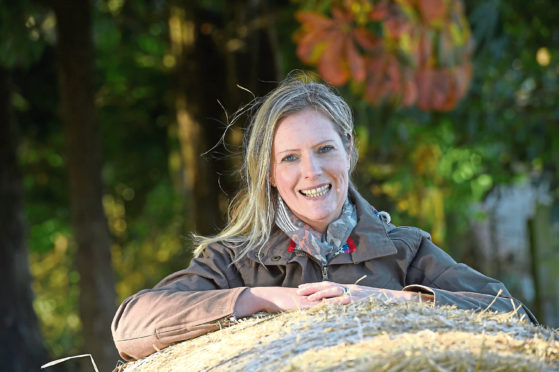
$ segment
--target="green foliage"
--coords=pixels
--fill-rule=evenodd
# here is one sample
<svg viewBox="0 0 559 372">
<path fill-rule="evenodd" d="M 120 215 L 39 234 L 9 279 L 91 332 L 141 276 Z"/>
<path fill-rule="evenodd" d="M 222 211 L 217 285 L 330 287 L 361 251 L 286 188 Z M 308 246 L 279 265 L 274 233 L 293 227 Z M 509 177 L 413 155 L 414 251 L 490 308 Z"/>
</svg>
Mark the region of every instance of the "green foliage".
<svg viewBox="0 0 559 372">
<path fill-rule="evenodd" d="M 147 196 L 142 214 L 135 217 L 130 217 L 123 213 L 122 201 L 106 198 L 105 203 L 105 209 L 109 217 L 110 227 L 118 242 L 113 245 L 113 260 L 120 279 L 116 289 L 121 300 L 140 289 L 151 287 L 166 275 L 185 267 L 191 256 L 191 242 L 184 229 L 183 202 L 168 180 L 162 180 Z"/>
<path fill-rule="evenodd" d="M 190 251 L 190 242 L 186 239 L 185 202 L 181 197 L 179 187 L 173 187 L 169 165 L 176 147 L 169 133 L 170 116 L 172 112 L 167 98 L 169 87 L 168 69 L 165 62 L 169 47 L 165 11 L 155 6 L 137 6 L 127 2 L 116 12 L 99 4 L 94 33 L 98 52 L 97 65 L 101 84 L 98 91 L 100 121 L 102 126 L 105 160 L 103 174 L 109 191 L 103 200 L 113 238 L 113 259 L 119 280 L 117 291 L 121 299 L 140 289 L 152 286 L 168 273 L 186 266 Z"/>
<path fill-rule="evenodd" d="M 53 17 L 52 13 L 38 7 L 35 3 L 30 0 L 20 0 L 22 1 L 3 3 L 0 7 L 0 65 L 9 68 L 16 66 L 23 67 L 27 67 L 39 59 L 43 51 L 45 38 L 52 38 L 53 21 Z"/>
<path fill-rule="evenodd" d="M 74 268 L 73 259 L 75 252 L 75 247 L 69 239 L 68 224 L 63 224 L 57 232 L 52 229 L 58 221 L 51 219 L 38 226 L 51 242 L 49 252 L 30 252 L 31 272 L 35 280 L 33 287 L 35 294 L 34 308 L 40 321 L 43 336 L 51 354 L 56 357 L 64 355 L 75 354 L 80 351 L 81 340 L 80 336 L 81 322 L 77 310 L 79 292 L 78 288 L 79 274 Z M 37 243 L 37 234 L 32 234 L 30 238 L 31 244 L 36 247 Z"/>
</svg>

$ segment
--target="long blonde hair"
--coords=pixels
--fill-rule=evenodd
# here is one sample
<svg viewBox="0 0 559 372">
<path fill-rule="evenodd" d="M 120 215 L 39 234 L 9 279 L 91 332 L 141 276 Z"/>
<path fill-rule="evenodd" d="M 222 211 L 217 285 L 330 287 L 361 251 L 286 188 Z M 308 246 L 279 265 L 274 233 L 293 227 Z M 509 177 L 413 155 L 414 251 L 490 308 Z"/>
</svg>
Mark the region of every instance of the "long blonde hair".
<svg viewBox="0 0 559 372">
<path fill-rule="evenodd" d="M 211 237 L 195 236 L 198 245 L 194 252 L 195 256 L 200 256 L 208 245 L 218 242 L 237 251 L 235 260 L 242 258 L 249 251 L 255 249 L 260 250 L 268 241 L 275 222 L 277 191 L 270 183 L 270 172 L 273 140 L 276 126 L 283 118 L 309 108 L 316 110 L 332 121 L 350 156 L 350 175 L 357 161 L 357 152 L 353 139 L 353 120 L 351 110 L 346 102 L 329 87 L 324 84 L 313 81 L 307 76 L 302 76 L 290 76 L 262 99 L 254 101 L 253 106 L 254 111 L 243 142 L 245 150 L 242 173 L 242 187 L 230 203 L 227 226 L 219 233 Z"/>
</svg>

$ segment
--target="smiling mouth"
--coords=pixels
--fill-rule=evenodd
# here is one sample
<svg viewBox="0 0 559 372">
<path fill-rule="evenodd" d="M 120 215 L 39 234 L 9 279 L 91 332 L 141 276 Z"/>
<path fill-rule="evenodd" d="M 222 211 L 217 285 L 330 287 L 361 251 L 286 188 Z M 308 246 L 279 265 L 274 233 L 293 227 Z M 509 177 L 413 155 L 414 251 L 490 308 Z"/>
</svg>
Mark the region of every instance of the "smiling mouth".
<svg viewBox="0 0 559 372">
<path fill-rule="evenodd" d="M 307 197 L 313 197 L 313 198 L 322 196 L 326 194 L 331 188 L 333 186 L 329 184 L 316 188 L 298 191 L 303 195 Z"/>
</svg>

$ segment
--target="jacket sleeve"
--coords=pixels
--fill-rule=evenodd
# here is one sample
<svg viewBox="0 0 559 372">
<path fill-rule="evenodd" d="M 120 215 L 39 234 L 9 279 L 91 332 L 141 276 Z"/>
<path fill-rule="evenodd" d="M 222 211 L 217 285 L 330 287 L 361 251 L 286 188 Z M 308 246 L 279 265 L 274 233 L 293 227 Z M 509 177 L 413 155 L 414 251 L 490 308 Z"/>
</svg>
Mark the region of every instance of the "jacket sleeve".
<svg viewBox="0 0 559 372">
<path fill-rule="evenodd" d="M 233 315 L 236 301 L 239 296 L 245 289 L 232 261 L 231 252 L 221 247 L 214 248 L 208 247 L 203 257 L 192 259 L 188 268 L 172 274 L 165 278 L 152 289 L 143 290 L 129 297 L 121 304 L 116 313 L 111 326 L 114 342 L 121 356 L 127 361 L 142 358 L 174 343 L 192 338 L 220 328 L 218 320 Z"/>
<path fill-rule="evenodd" d="M 461 309 L 482 310 L 486 309 L 501 312 L 515 312 L 520 316 L 528 317 L 534 324 L 539 324 L 533 314 L 519 301 L 513 298 L 504 285 L 500 282 L 484 275 L 464 264 L 456 263 L 448 254 L 432 243 L 428 237 L 418 231 L 420 243 L 416 254 L 409 267 L 406 280 L 407 286 L 402 290 L 428 293 L 434 295 L 435 305 L 454 305 Z"/>
</svg>

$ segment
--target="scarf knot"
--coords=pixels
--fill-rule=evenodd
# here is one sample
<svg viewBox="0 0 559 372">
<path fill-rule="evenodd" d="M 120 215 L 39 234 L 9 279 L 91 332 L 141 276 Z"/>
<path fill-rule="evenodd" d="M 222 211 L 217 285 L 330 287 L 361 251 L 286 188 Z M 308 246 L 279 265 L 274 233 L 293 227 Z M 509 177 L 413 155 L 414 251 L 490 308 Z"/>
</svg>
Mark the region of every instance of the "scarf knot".
<svg viewBox="0 0 559 372">
<path fill-rule="evenodd" d="M 340 216 L 329 224 L 325 234 L 316 231 L 310 226 L 295 216 L 291 210 L 287 207 L 282 198 L 278 194 L 278 209 L 276 215 L 275 222 L 278 227 L 287 234 L 296 245 L 296 249 L 306 252 L 324 265 L 337 255 L 346 251 L 345 247 L 346 242 L 357 223 L 357 213 L 354 205 L 350 202 L 349 198 L 346 199 Z"/>
</svg>

